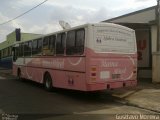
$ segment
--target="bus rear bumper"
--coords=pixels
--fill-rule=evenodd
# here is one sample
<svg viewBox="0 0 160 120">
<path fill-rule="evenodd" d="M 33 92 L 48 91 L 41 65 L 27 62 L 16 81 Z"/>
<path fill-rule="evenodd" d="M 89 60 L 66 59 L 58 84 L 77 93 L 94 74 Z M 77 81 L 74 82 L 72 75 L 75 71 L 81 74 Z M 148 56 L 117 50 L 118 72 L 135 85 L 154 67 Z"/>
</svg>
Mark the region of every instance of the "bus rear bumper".
<svg viewBox="0 0 160 120">
<path fill-rule="evenodd" d="M 88 84 L 87 87 L 87 91 L 96 91 L 110 89 L 122 88 L 127 87 L 133 87 L 137 85 L 137 80 L 130 80 L 126 81 L 120 81 L 112 82 L 100 83 Z"/>
</svg>

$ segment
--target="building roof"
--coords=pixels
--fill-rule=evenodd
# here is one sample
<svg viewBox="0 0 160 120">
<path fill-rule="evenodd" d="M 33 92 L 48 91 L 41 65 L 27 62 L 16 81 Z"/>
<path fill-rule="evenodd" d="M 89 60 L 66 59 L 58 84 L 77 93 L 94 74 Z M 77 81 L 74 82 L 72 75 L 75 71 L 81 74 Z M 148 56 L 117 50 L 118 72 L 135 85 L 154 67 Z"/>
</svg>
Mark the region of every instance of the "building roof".
<svg viewBox="0 0 160 120">
<path fill-rule="evenodd" d="M 6 40 L 0 43 L 0 50 L 13 45 L 16 41 L 16 34 L 14 30 L 12 33 L 11 31 L 11 33 L 7 35 Z M 38 37 L 42 36 L 42 34 L 26 33 L 22 33 L 21 31 L 21 41 L 27 41 L 32 39 L 36 39 Z"/>
<path fill-rule="evenodd" d="M 103 22 L 110 22 L 114 20 L 118 19 L 129 16 L 133 15 L 144 12 L 149 10 L 156 9 L 156 6 L 154 6 L 140 10 L 130 13 L 120 16 L 106 20 L 102 21 Z"/>
</svg>

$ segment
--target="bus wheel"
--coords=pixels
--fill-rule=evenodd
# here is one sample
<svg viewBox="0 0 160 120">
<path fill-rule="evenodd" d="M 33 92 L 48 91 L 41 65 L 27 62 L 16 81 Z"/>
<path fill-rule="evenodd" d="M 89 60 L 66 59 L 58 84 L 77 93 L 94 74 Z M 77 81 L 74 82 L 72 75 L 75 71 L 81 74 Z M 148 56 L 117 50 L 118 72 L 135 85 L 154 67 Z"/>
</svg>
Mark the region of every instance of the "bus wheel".
<svg viewBox="0 0 160 120">
<path fill-rule="evenodd" d="M 21 70 L 19 69 L 18 68 L 17 74 L 18 80 L 22 80 L 21 74 Z"/>
<path fill-rule="evenodd" d="M 52 89 L 52 79 L 49 73 L 47 73 L 46 75 L 45 73 L 44 80 L 44 84 L 45 88 L 47 91 L 51 91 Z"/>
</svg>

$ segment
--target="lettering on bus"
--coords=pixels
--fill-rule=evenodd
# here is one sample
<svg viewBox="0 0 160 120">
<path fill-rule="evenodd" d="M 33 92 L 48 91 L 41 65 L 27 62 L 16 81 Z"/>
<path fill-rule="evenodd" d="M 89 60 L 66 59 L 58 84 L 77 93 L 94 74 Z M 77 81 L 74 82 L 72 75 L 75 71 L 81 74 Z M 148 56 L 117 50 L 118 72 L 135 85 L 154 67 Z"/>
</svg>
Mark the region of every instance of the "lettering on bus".
<svg viewBox="0 0 160 120">
<path fill-rule="evenodd" d="M 50 68 L 51 67 L 60 69 L 64 68 L 64 59 L 56 59 L 51 61 L 47 60 L 44 60 L 42 63 L 43 67 L 49 67 Z"/>
<path fill-rule="evenodd" d="M 102 59 L 102 63 L 101 66 L 104 67 L 118 67 L 118 62 L 114 62 L 108 61 L 104 59 L 103 61 Z"/>
<path fill-rule="evenodd" d="M 126 70 L 126 66 L 125 68 L 118 68 L 114 70 L 114 74 L 125 74 L 127 69 Z"/>
<path fill-rule="evenodd" d="M 104 36 L 104 41 L 118 41 L 127 42 L 127 40 L 123 38 L 118 38 L 110 36 Z"/>
<path fill-rule="evenodd" d="M 111 29 L 101 29 L 99 30 L 98 28 L 97 33 L 110 33 L 117 34 L 118 33 L 122 35 L 128 36 L 132 36 L 132 33 L 125 31 L 121 29 L 113 28 L 109 28 Z"/>
</svg>

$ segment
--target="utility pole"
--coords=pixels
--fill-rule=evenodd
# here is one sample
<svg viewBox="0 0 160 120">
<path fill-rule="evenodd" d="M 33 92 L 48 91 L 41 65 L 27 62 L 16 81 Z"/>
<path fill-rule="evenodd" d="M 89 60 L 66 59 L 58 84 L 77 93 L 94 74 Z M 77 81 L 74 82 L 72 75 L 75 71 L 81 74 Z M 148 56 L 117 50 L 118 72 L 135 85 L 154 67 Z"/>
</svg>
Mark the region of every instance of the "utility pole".
<svg viewBox="0 0 160 120">
<path fill-rule="evenodd" d="M 157 8 L 156 12 L 157 10 L 156 14 L 157 28 L 157 52 L 159 52 L 160 50 L 160 0 L 157 0 Z"/>
</svg>

